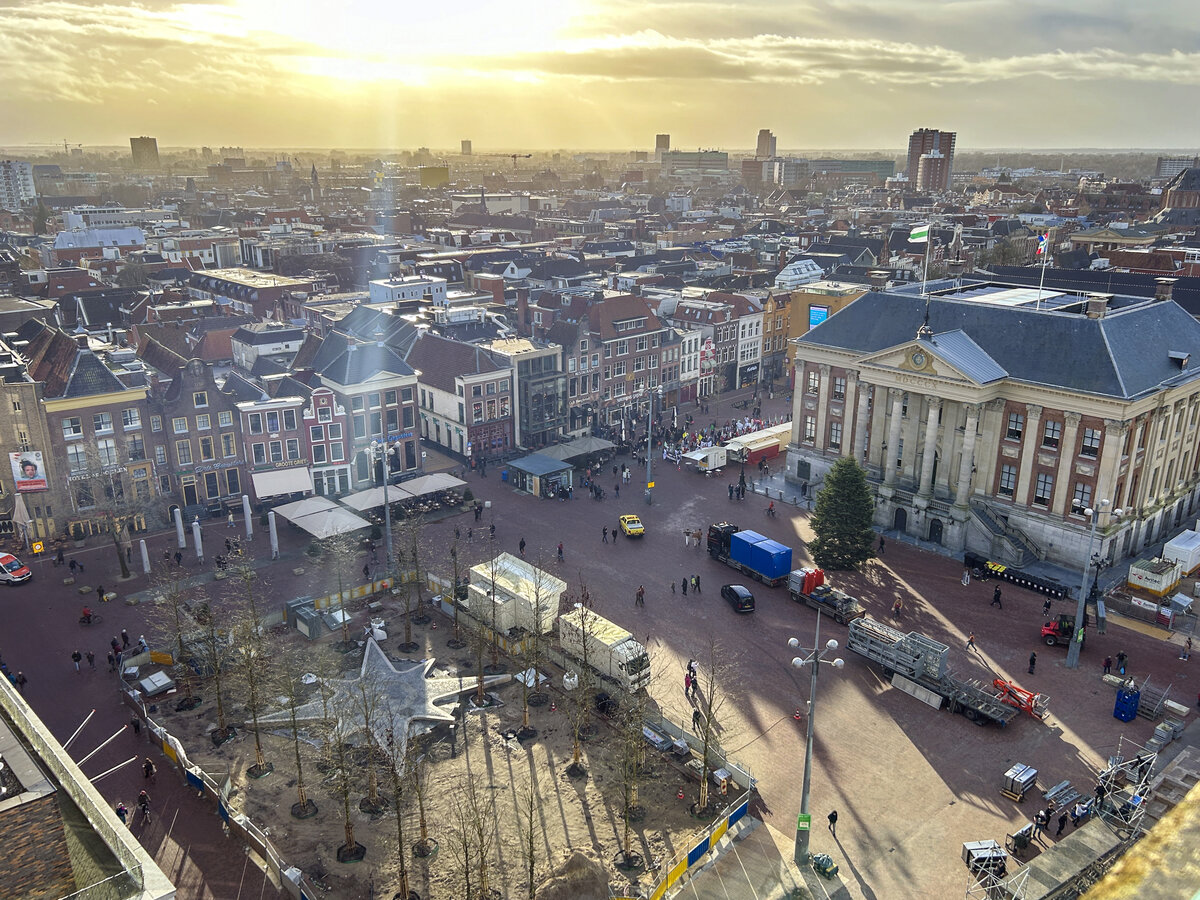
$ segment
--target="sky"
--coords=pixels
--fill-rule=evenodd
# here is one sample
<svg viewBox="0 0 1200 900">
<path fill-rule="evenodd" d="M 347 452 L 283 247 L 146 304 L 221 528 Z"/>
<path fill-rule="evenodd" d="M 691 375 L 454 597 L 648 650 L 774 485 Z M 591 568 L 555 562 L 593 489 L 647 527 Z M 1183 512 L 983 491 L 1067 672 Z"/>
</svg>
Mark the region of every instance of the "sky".
<svg viewBox="0 0 1200 900">
<path fill-rule="evenodd" d="M 656 132 L 670 133 L 675 148 L 752 149 L 758 128 L 771 128 L 780 147 L 899 148 L 918 126 L 957 131 L 959 147 L 1200 147 L 1200 20 L 1193 0 L 1037 0 L 452 0 L 193 0 L 0 0 L 0 145 L 44 143 L 125 144 L 131 135 L 154 135 L 162 146 L 454 148 L 466 137 L 479 153 L 492 149 L 652 149 Z"/>
</svg>

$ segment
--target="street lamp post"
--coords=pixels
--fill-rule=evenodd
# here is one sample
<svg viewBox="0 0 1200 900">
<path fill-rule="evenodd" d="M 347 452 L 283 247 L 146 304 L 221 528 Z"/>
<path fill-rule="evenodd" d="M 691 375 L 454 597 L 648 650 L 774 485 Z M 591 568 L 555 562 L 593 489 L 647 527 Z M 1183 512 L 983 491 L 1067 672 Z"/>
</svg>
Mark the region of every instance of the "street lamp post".
<svg viewBox="0 0 1200 900">
<path fill-rule="evenodd" d="M 825 654 L 835 651 L 839 645 L 835 639 L 830 639 L 820 651 L 815 647 L 809 651 L 807 656 L 792 658 L 791 665 L 796 668 L 810 666 L 810 693 L 808 706 L 806 746 L 800 811 L 797 821 L 794 851 L 794 860 L 799 867 L 808 863 L 811 821 L 809 810 L 816 694 L 819 668 L 821 663 L 832 665 L 835 669 L 841 669 L 845 663 L 841 658 L 825 659 Z M 807 650 L 800 645 L 798 638 L 788 639 L 788 646 L 794 649 Z M 819 646 L 819 631 L 821 614 L 818 610 L 814 644 Z"/>
<path fill-rule="evenodd" d="M 649 405 L 647 427 L 646 483 L 645 499 L 648 506 L 652 503 L 652 469 L 653 449 L 652 434 L 654 401 L 655 389 L 648 389 Z M 660 384 L 657 390 L 661 405 L 662 395 L 662 388 Z"/>
<path fill-rule="evenodd" d="M 378 459 L 380 464 L 383 478 L 383 493 L 385 516 L 385 556 L 387 576 L 391 577 L 393 565 L 393 544 L 389 501 L 388 496 L 388 484 L 390 476 L 387 456 L 389 452 L 395 452 L 393 448 L 388 448 L 386 442 L 372 441 L 370 446 L 372 451 L 372 460 Z"/>
<path fill-rule="evenodd" d="M 1120 508 L 1109 510 L 1110 501 L 1103 499 L 1098 502 L 1097 508 L 1086 508 L 1083 513 L 1090 521 L 1089 543 L 1085 559 L 1075 618 L 1075 629 L 1069 644 L 1065 664 L 1067 668 L 1078 668 L 1084 635 L 1084 625 L 1089 587 L 1088 583 L 1091 567 L 1098 520 L 1101 515 L 1108 514 L 1118 519 L 1124 511 Z"/>
</svg>

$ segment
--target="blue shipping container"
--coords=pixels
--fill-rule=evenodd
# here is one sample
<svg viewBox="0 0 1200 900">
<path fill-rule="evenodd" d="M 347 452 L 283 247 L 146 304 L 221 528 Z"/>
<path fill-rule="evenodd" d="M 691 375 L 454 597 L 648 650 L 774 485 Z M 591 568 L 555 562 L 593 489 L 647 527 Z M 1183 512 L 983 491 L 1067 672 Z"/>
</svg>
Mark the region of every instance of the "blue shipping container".
<svg viewBox="0 0 1200 900">
<path fill-rule="evenodd" d="M 772 540 L 764 540 L 753 545 L 751 549 L 752 568 L 767 579 L 774 579 L 784 577 L 791 571 L 792 552 L 790 548 Z"/>
<path fill-rule="evenodd" d="M 743 565 L 753 567 L 751 552 L 752 545 L 768 540 L 765 536 L 753 531 L 747 530 L 738 532 L 731 536 L 730 543 L 730 558 Z"/>
</svg>

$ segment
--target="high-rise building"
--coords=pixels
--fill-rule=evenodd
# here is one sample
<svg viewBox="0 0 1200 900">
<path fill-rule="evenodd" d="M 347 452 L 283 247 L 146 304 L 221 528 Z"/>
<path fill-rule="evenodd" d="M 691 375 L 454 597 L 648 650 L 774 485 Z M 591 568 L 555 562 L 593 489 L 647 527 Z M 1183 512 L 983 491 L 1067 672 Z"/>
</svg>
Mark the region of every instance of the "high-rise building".
<svg viewBox="0 0 1200 900">
<path fill-rule="evenodd" d="M 670 134 L 657 134 L 655 144 L 655 156 L 656 160 L 661 160 L 664 153 L 670 150 Z"/>
<path fill-rule="evenodd" d="M 0 160 L 0 209 L 16 212 L 36 203 L 36 191 L 32 171 L 32 165 L 28 162 L 16 160 Z"/>
<path fill-rule="evenodd" d="M 461 155 L 466 156 L 471 156 L 473 151 L 471 140 L 461 140 Z"/>
<path fill-rule="evenodd" d="M 919 191 L 945 191 L 949 189 L 956 137 L 956 133 L 923 128 L 912 133 L 909 140 L 906 173 L 909 180 Z M 923 163 L 927 174 L 925 182 L 921 180 L 922 157 L 930 157 Z"/>
<path fill-rule="evenodd" d="M 156 138 L 143 136 L 130 138 L 133 165 L 135 169 L 144 170 L 157 169 L 159 165 L 159 156 Z"/>
<path fill-rule="evenodd" d="M 758 132 L 756 147 L 756 158 L 771 158 L 776 156 L 776 149 L 777 139 L 769 129 L 762 129 Z"/>
</svg>

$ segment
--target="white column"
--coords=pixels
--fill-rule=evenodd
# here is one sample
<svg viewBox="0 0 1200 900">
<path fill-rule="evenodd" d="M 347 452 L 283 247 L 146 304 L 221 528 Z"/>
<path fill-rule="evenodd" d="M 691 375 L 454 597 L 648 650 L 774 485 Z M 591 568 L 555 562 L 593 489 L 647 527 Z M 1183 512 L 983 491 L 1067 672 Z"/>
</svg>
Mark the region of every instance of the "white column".
<svg viewBox="0 0 1200 900">
<path fill-rule="evenodd" d="M 890 487 L 894 485 L 897 474 L 896 455 L 898 451 L 902 423 L 903 391 L 894 388 L 889 390 L 889 395 L 891 399 L 891 421 L 889 426 L 888 441 L 883 451 L 884 485 Z"/>
<path fill-rule="evenodd" d="M 943 403 L 940 398 L 929 396 L 925 432 L 925 441 L 922 458 L 919 487 L 919 495 L 924 498 L 930 498 L 932 491 L 932 483 L 937 444 L 940 411 Z"/>
<path fill-rule="evenodd" d="M 955 496 L 955 506 L 966 509 L 969 505 L 969 495 L 972 471 L 974 463 L 973 459 L 980 413 L 980 407 L 977 403 L 966 406 L 967 412 L 961 459 Z"/>
<path fill-rule="evenodd" d="M 854 431 L 854 443 L 852 451 L 856 461 L 862 463 L 867 443 L 867 432 L 868 410 L 870 402 L 870 397 L 873 386 L 861 381 L 858 385 L 857 407 Z"/>
<path fill-rule="evenodd" d="M 827 430 L 828 410 L 831 396 L 829 388 L 830 378 L 830 366 L 826 364 L 819 364 L 820 382 L 818 398 L 815 446 L 823 451 L 827 448 Z"/>
<path fill-rule="evenodd" d="M 1057 516 L 1064 516 L 1067 511 L 1068 495 L 1073 496 L 1073 477 L 1076 441 L 1081 417 L 1078 413 L 1068 412 L 1064 414 L 1064 430 L 1060 440 L 1058 466 L 1056 472 L 1056 488 L 1051 511 Z"/>
<path fill-rule="evenodd" d="M 1125 498 L 1115 495 L 1124 444 L 1129 430 L 1128 423 L 1109 419 L 1105 419 L 1098 473 L 1095 499 L 1110 498 L 1115 508 L 1120 508 L 1125 502 Z M 1125 485 L 1122 492 L 1128 491 Z"/>
<path fill-rule="evenodd" d="M 847 390 L 842 409 L 842 420 L 843 433 L 841 447 L 841 455 L 861 461 L 855 451 L 855 447 L 861 443 L 856 430 L 857 420 L 851 418 L 850 411 L 855 408 L 858 396 L 859 385 L 857 372 L 847 371 Z"/>
<path fill-rule="evenodd" d="M 1024 499 L 1024 506 L 1032 505 L 1036 485 L 1031 484 L 1030 480 L 1034 458 L 1040 441 L 1040 419 L 1043 407 L 1031 404 L 1026 406 L 1027 412 L 1023 437 L 1021 461 L 1019 471 L 1018 487 Z"/>
</svg>

